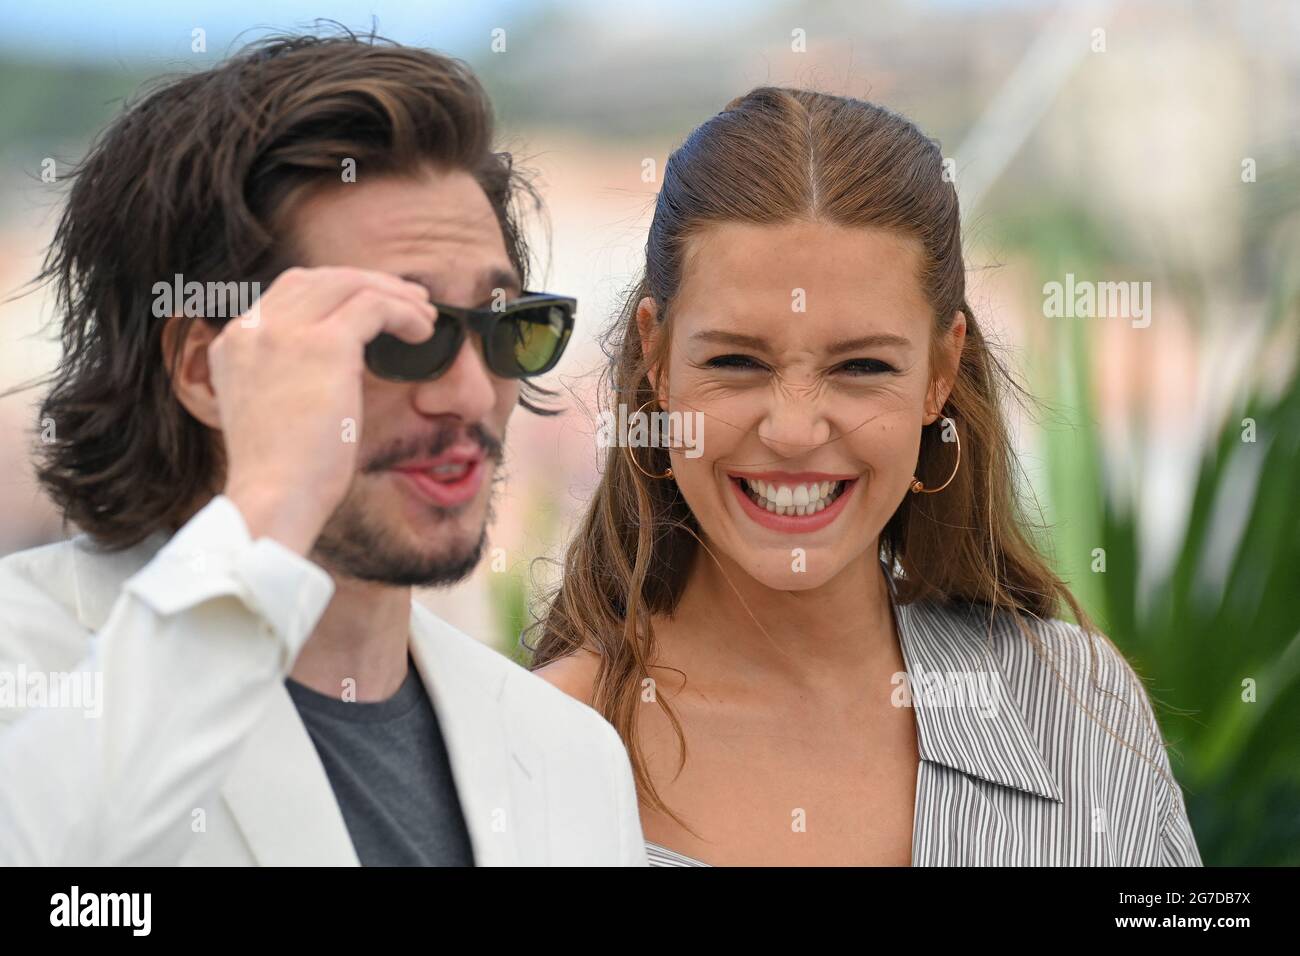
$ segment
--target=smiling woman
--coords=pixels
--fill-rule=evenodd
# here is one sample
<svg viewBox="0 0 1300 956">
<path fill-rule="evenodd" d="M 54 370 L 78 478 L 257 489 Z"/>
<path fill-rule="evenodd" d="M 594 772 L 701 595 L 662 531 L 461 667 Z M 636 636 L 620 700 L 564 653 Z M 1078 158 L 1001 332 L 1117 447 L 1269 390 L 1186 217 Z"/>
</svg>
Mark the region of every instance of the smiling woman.
<svg viewBox="0 0 1300 956">
<path fill-rule="evenodd" d="M 566 556 L 563 579 L 540 622 L 533 665 L 543 677 L 595 707 L 619 729 L 632 757 L 652 862 L 736 864 L 1199 864 L 1195 844 L 1142 683 L 1036 550 L 1014 496 L 1014 458 L 1001 402 L 1018 388 L 990 349 L 966 299 L 958 201 L 938 146 L 902 116 L 863 101 L 797 90 L 759 88 L 698 127 L 669 159 L 647 244 L 646 272 L 612 329 L 608 389 L 615 403 L 700 415 L 707 452 L 692 459 L 676 448 L 611 447 L 599 486 Z M 993 712 L 898 694 L 934 672 L 972 677 L 999 692 Z"/>
</svg>

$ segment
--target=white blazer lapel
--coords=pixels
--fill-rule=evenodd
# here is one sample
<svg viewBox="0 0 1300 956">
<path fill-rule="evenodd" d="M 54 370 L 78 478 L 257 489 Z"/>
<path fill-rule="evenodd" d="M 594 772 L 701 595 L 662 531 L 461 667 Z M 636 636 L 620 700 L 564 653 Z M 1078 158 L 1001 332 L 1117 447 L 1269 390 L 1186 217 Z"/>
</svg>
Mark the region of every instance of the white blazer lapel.
<svg viewBox="0 0 1300 956">
<path fill-rule="evenodd" d="M 413 602 L 411 629 L 413 657 L 433 703 L 448 753 L 455 784 L 478 866 L 542 865 L 546 856 L 543 766 L 526 739 L 509 730 L 504 692 L 511 664 L 482 656 L 497 654 L 489 648 L 474 645 L 474 639 L 455 630 L 421 605 Z"/>
<path fill-rule="evenodd" d="M 411 652 L 435 708 L 478 866 L 544 865 L 548 860 L 545 766 L 522 728 L 526 715 L 510 723 L 504 691 L 511 666 L 413 601 L 411 623 Z M 287 690 L 280 686 L 221 792 L 259 865 L 358 865 L 358 860 L 325 770 Z M 110 555 L 99 553 L 82 538 L 75 553 L 75 596 L 78 619 L 93 632 L 103 626 L 125 580 L 142 567 L 166 540 L 157 536 L 127 552 Z"/>
<path fill-rule="evenodd" d="M 356 866 L 360 864 L 323 764 L 286 688 L 278 687 L 264 717 L 252 735 L 221 792 L 260 866 Z"/>
</svg>

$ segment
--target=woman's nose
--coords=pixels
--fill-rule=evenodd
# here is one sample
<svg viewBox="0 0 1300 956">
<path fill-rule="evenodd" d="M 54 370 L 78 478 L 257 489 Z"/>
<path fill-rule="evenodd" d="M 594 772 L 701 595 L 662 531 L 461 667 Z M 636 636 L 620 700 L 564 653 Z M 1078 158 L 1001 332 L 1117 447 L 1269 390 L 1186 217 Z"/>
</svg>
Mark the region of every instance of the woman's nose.
<svg viewBox="0 0 1300 956">
<path fill-rule="evenodd" d="M 783 457 L 793 457 L 810 451 L 829 441 L 831 429 L 820 402 L 810 395 L 783 392 L 773 398 L 769 407 L 759 423 L 758 430 L 759 439 Z"/>
</svg>

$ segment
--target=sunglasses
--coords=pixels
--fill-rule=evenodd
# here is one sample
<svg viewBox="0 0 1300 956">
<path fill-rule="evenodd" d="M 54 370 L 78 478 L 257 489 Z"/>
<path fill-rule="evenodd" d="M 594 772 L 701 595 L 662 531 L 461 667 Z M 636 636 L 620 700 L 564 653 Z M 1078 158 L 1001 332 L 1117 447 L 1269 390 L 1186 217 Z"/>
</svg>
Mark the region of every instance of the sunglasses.
<svg viewBox="0 0 1300 956">
<path fill-rule="evenodd" d="M 461 308 L 433 302 L 438 314 L 433 335 L 428 341 L 412 344 L 386 333 L 375 338 L 365 348 L 366 365 L 375 376 L 394 381 L 426 381 L 439 377 L 453 364 L 470 330 L 478 334 L 483 342 L 485 363 L 495 375 L 505 378 L 522 379 L 542 374 L 553 368 L 563 354 L 573 330 L 576 299 L 545 293 L 524 292 L 520 297 L 499 308 Z"/>
</svg>

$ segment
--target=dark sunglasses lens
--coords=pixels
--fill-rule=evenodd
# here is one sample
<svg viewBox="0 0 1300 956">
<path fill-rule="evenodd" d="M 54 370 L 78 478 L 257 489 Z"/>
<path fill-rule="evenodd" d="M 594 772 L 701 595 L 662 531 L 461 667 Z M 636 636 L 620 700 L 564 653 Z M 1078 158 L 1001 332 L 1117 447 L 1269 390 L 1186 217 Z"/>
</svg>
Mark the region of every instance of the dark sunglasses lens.
<svg viewBox="0 0 1300 956">
<path fill-rule="evenodd" d="M 558 361 L 567 343 L 569 335 L 568 310 L 558 305 L 543 305 L 521 309 L 503 318 L 495 327 L 491 351 L 497 363 L 509 367 L 497 369 L 499 374 L 517 377 L 536 375 L 548 370 Z"/>
<path fill-rule="evenodd" d="M 462 332 L 458 322 L 440 319 L 435 325 L 434 335 L 426 342 L 411 344 L 389 334 L 382 334 L 367 344 L 365 351 L 366 364 L 375 375 L 387 379 L 405 381 L 419 381 L 435 377 L 447 368 L 454 359 L 462 341 Z"/>
</svg>

